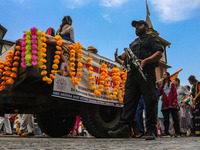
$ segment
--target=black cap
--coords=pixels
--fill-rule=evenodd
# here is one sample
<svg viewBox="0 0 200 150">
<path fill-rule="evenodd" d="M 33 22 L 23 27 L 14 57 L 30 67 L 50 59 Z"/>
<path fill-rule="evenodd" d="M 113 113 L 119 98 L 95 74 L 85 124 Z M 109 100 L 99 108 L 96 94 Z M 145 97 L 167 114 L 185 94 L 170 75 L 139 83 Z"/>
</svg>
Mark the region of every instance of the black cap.
<svg viewBox="0 0 200 150">
<path fill-rule="evenodd" d="M 133 20 L 132 22 L 132 26 L 135 27 L 137 23 L 138 24 L 143 24 L 148 27 L 149 27 L 149 26 L 146 21 L 142 20 L 137 21 Z"/>
</svg>

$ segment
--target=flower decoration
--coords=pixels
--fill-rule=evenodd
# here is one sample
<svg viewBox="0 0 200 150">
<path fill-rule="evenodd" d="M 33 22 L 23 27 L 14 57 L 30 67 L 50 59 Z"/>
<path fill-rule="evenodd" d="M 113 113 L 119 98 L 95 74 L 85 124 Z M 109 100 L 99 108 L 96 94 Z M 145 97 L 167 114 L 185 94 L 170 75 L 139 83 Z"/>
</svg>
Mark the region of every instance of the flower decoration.
<svg viewBox="0 0 200 150">
<path fill-rule="evenodd" d="M 82 68 L 82 59 L 83 61 L 82 56 L 83 56 L 81 48 L 82 48 L 82 44 L 81 46 L 80 42 L 77 42 L 77 43 L 73 45 L 72 44 L 69 46 L 70 60 L 69 58 L 70 64 L 70 69 L 71 73 L 70 71 L 71 81 L 72 81 L 74 85 L 79 85 L 79 81 L 81 80 L 82 72 L 81 74 Z M 77 74 L 75 71 L 76 63 L 77 65 Z M 77 53 L 78 62 L 76 62 L 76 55 Z M 74 76 L 76 75 L 77 77 Z"/>
</svg>

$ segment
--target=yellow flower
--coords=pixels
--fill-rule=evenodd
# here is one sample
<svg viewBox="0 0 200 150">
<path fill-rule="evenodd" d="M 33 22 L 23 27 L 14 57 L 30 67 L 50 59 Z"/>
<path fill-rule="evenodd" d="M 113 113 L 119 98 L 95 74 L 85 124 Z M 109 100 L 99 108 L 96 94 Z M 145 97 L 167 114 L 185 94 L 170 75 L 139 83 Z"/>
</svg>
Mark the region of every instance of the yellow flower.
<svg viewBox="0 0 200 150">
<path fill-rule="evenodd" d="M 70 50 L 70 54 L 75 54 L 75 50 Z"/>
<path fill-rule="evenodd" d="M 94 72 L 92 71 L 90 71 L 89 74 L 90 75 L 94 74 Z"/>
<path fill-rule="evenodd" d="M 16 46 L 15 49 L 17 50 L 21 50 L 20 46 Z"/>
<path fill-rule="evenodd" d="M 55 39 L 58 40 L 62 40 L 62 37 L 60 35 L 56 35 Z"/>
<path fill-rule="evenodd" d="M 110 94 L 112 92 L 110 91 L 106 91 L 107 94 Z"/>
<path fill-rule="evenodd" d="M 75 85 L 79 85 L 79 81 L 75 81 L 74 84 Z"/>
<path fill-rule="evenodd" d="M 52 83 L 52 79 L 48 78 L 47 79 L 47 83 L 50 84 Z"/>
<path fill-rule="evenodd" d="M 47 81 L 48 77 L 46 76 L 45 75 L 42 79 L 43 81 Z"/>
<path fill-rule="evenodd" d="M 55 55 L 54 58 L 54 59 L 58 59 L 59 61 L 60 57 L 59 55 Z"/>
<path fill-rule="evenodd" d="M 75 67 L 75 63 L 71 62 L 73 63 L 70 63 L 70 67 Z"/>
<path fill-rule="evenodd" d="M 82 75 L 82 73 L 78 72 L 77 72 L 77 76 L 81 77 Z"/>
<path fill-rule="evenodd" d="M 112 93 L 111 95 L 110 93 L 109 98 L 112 99 L 113 97 Z"/>
<path fill-rule="evenodd" d="M 57 70 L 51 70 L 52 75 L 53 74 L 56 74 L 57 72 Z"/>
<path fill-rule="evenodd" d="M 58 69 L 58 65 L 57 64 L 53 64 L 52 67 L 54 69 Z"/>
<path fill-rule="evenodd" d="M 52 74 L 50 74 L 50 78 L 53 79 L 56 77 Z"/>
<path fill-rule="evenodd" d="M 99 88 L 103 88 L 104 86 L 100 84 L 99 87 Z"/>
<path fill-rule="evenodd" d="M 56 51 L 55 54 L 60 55 L 61 55 L 61 51 Z"/>
<path fill-rule="evenodd" d="M 78 49 L 78 53 L 82 53 L 82 50 L 80 49 Z"/>
<path fill-rule="evenodd" d="M 75 68 L 74 67 L 70 67 L 70 70 L 75 70 Z"/>
<path fill-rule="evenodd" d="M 82 67 L 83 66 L 81 62 L 78 62 L 78 67 Z"/>
<path fill-rule="evenodd" d="M 60 51 L 62 48 L 60 46 L 56 46 L 56 49 Z"/>
<path fill-rule="evenodd" d="M 71 76 L 75 76 L 76 72 L 71 72 L 70 74 Z"/>
<path fill-rule="evenodd" d="M 93 85 L 96 83 L 93 81 L 91 81 L 90 84 Z"/>
<path fill-rule="evenodd" d="M 46 53 L 41 53 L 40 56 L 42 57 L 46 57 Z"/>
<path fill-rule="evenodd" d="M 71 80 L 74 81 L 76 80 L 76 77 L 72 77 Z"/>
<path fill-rule="evenodd" d="M 41 43 L 41 47 L 47 48 L 45 47 L 47 47 L 46 43 Z"/>
<path fill-rule="evenodd" d="M 83 57 L 83 54 L 78 54 L 77 58 L 78 56 L 78 58 Z"/>
<path fill-rule="evenodd" d="M 117 95 L 117 92 L 113 92 L 113 95 Z"/>
<path fill-rule="evenodd" d="M 53 62 L 56 64 L 59 64 L 60 61 L 57 59 L 56 58 Z"/>
<path fill-rule="evenodd" d="M 47 68 L 46 65 L 43 65 L 39 67 L 44 70 L 45 69 Z"/>
<path fill-rule="evenodd" d="M 40 62 L 45 63 L 48 61 L 45 59 L 41 59 Z"/>
<path fill-rule="evenodd" d="M 75 57 L 75 53 L 70 53 L 70 57 Z"/>
<path fill-rule="evenodd" d="M 92 86 L 91 89 L 94 90 L 96 89 L 96 86 Z"/>
<path fill-rule="evenodd" d="M 118 95 L 118 98 L 122 98 L 122 95 Z"/>
<path fill-rule="evenodd" d="M 46 38 L 44 37 L 42 37 L 41 40 L 42 42 L 46 42 Z"/>
<path fill-rule="evenodd" d="M 77 71 L 80 71 L 78 72 L 82 71 L 82 68 L 77 68 Z"/>
<path fill-rule="evenodd" d="M 93 67 L 89 67 L 89 70 L 93 71 Z"/>
<path fill-rule="evenodd" d="M 98 95 L 96 94 L 100 92 L 98 90 L 94 90 L 94 94 L 96 95 Z"/>
<path fill-rule="evenodd" d="M 56 42 L 58 46 L 61 46 L 62 45 L 62 41 L 60 40 L 59 40 Z"/>
<path fill-rule="evenodd" d="M 87 60 L 90 61 L 93 59 L 90 57 L 88 57 Z"/>
<path fill-rule="evenodd" d="M 47 71 L 43 70 L 41 73 L 42 77 L 43 76 L 47 74 Z"/>
<path fill-rule="evenodd" d="M 82 62 L 83 60 L 81 57 L 79 60 L 78 58 L 78 62 Z"/>
<path fill-rule="evenodd" d="M 14 60 L 20 60 L 20 57 L 18 56 L 14 56 Z"/>
<path fill-rule="evenodd" d="M 90 77 L 89 80 L 94 80 L 96 78 L 94 77 Z"/>
<path fill-rule="evenodd" d="M 92 66 L 93 64 L 91 62 L 87 62 L 89 63 L 87 64 Z"/>
<path fill-rule="evenodd" d="M 45 53 L 47 51 L 46 48 L 41 48 L 40 50 Z"/>
<path fill-rule="evenodd" d="M 46 35 L 43 31 L 41 34 L 42 37 L 45 37 Z"/>
<path fill-rule="evenodd" d="M 75 60 L 75 58 L 70 58 L 70 62 L 74 62 Z"/>
<path fill-rule="evenodd" d="M 10 76 L 10 77 L 15 78 L 17 77 L 16 73 L 12 73 Z"/>
<path fill-rule="evenodd" d="M 19 63 L 17 62 L 15 62 L 14 61 L 13 66 L 15 66 L 15 67 L 19 65 Z"/>
</svg>

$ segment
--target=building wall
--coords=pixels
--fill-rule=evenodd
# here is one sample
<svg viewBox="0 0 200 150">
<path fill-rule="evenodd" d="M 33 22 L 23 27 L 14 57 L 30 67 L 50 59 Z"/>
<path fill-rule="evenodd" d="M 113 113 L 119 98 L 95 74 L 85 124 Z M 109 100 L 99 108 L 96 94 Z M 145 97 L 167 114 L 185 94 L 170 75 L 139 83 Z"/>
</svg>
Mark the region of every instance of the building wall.
<svg viewBox="0 0 200 150">
<path fill-rule="evenodd" d="M 0 48 L 0 55 L 7 51 L 8 50 L 13 46 L 5 44 L 4 44 L 3 43 L 1 47 L 0 45 L 1 50 Z M 0 44 L 1 44 L 1 43 L 0 42 Z"/>
</svg>

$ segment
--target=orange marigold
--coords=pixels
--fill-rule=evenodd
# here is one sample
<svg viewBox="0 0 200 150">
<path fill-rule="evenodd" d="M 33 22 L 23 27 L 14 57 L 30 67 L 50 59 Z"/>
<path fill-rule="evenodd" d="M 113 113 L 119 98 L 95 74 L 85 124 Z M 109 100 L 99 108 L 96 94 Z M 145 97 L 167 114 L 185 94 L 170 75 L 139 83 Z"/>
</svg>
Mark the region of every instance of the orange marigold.
<svg viewBox="0 0 200 150">
<path fill-rule="evenodd" d="M 71 76 L 75 76 L 76 72 L 71 72 L 70 74 Z"/>
<path fill-rule="evenodd" d="M 102 92 L 103 90 L 104 89 L 99 89 L 99 92 Z"/>
<path fill-rule="evenodd" d="M 41 59 L 40 62 L 45 63 L 48 61 L 45 59 Z"/>
<path fill-rule="evenodd" d="M 75 59 L 76 58 L 70 58 L 71 63 L 73 61 L 74 63 Z"/>
<path fill-rule="evenodd" d="M 59 64 L 60 61 L 57 59 L 56 58 L 53 62 L 56 64 Z"/>
<path fill-rule="evenodd" d="M 78 58 L 78 62 L 82 62 L 83 60 L 81 57 L 79 60 Z"/>
<path fill-rule="evenodd" d="M 56 46 L 56 49 L 60 51 L 62 48 L 60 46 Z"/>
<path fill-rule="evenodd" d="M 53 64 L 52 67 L 54 69 L 58 69 L 58 65 L 57 64 Z"/>
<path fill-rule="evenodd" d="M 78 67 L 82 67 L 83 66 L 81 62 L 78 62 Z"/>
<path fill-rule="evenodd" d="M 52 75 L 53 74 L 56 74 L 57 72 L 57 70 L 51 70 Z"/>
<path fill-rule="evenodd" d="M 47 74 L 47 71 L 43 70 L 41 73 L 42 77 L 43 76 Z"/>
<path fill-rule="evenodd" d="M 59 55 L 55 55 L 54 58 L 54 59 L 58 59 L 59 61 L 60 57 Z"/>
<path fill-rule="evenodd" d="M 56 35 L 55 39 L 58 40 L 62 40 L 62 37 L 60 35 Z"/>
<path fill-rule="evenodd" d="M 110 94 L 112 92 L 110 91 L 106 91 L 107 94 Z"/>
<path fill-rule="evenodd" d="M 92 86 L 91 89 L 94 90 L 96 89 L 96 86 Z"/>
<path fill-rule="evenodd" d="M 11 73 L 10 77 L 15 78 L 17 77 L 17 74 L 15 73 Z"/>
<path fill-rule="evenodd" d="M 83 57 L 83 54 L 78 54 L 77 58 L 78 56 L 78 58 Z"/>
<path fill-rule="evenodd" d="M 92 85 L 94 85 L 96 83 L 93 81 L 89 83 Z"/>
<path fill-rule="evenodd" d="M 14 60 L 20 60 L 20 57 L 18 56 L 14 56 Z"/>
<path fill-rule="evenodd" d="M 59 40 L 55 43 L 59 46 L 63 45 L 62 44 L 62 41 L 60 40 Z"/>
<path fill-rule="evenodd" d="M 41 53 L 40 56 L 42 57 L 46 57 L 46 53 Z"/>
<path fill-rule="evenodd" d="M 13 64 L 13 66 L 17 67 L 19 64 L 19 63 L 15 61 Z"/>
<path fill-rule="evenodd" d="M 79 72 L 78 71 L 77 76 L 81 77 L 82 75 L 83 74 Z"/>
<path fill-rule="evenodd" d="M 41 47 L 42 47 L 46 48 L 47 46 L 47 44 L 45 43 L 41 43 Z"/>
<path fill-rule="evenodd" d="M 94 77 L 90 77 L 89 80 L 94 80 L 96 78 Z"/>
<path fill-rule="evenodd" d="M 51 78 L 47 78 L 47 83 L 50 84 L 52 83 L 52 79 Z"/>
<path fill-rule="evenodd" d="M 61 55 L 61 51 L 56 51 L 55 54 L 60 55 Z"/>
<path fill-rule="evenodd" d="M 82 71 L 82 68 L 77 68 L 77 71 L 80 71 L 78 72 Z"/>
<path fill-rule="evenodd" d="M 75 63 L 71 62 L 73 63 L 70 63 L 70 67 L 75 67 Z"/>
<path fill-rule="evenodd" d="M 47 68 L 46 65 L 43 65 L 39 67 L 44 70 L 45 69 Z"/>
<path fill-rule="evenodd" d="M 89 67 L 89 70 L 93 71 L 93 67 Z"/>
<path fill-rule="evenodd" d="M 46 76 L 45 75 L 42 79 L 43 81 L 47 81 L 48 77 Z"/>
<path fill-rule="evenodd" d="M 79 81 L 75 81 L 74 84 L 75 85 L 79 85 Z"/>
<path fill-rule="evenodd" d="M 44 54 L 46 52 L 47 50 L 47 49 L 43 47 L 40 49 Z"/>
<path fill-rule="evenodd" d="M 78 53 L 82 53 L 82 50 L 80 49 L 78 49 Z"/>
<path fill-rule="evenodd" d="M 15 48 L 16 50 L 20 50 L 22 48 L 20 46 L 16 46 Z"/>
<path fill-rule="evenodd" d="M 41 40 L 42 42 L 46 42 L 46 38 L 44 37 L 42 37 Z"/>
<path fill-rule="evenodd" d="M 89 74 L 90 75 L 94 74 L 94 72 L 92 71 L 90 71 Z"/>
</svg>

